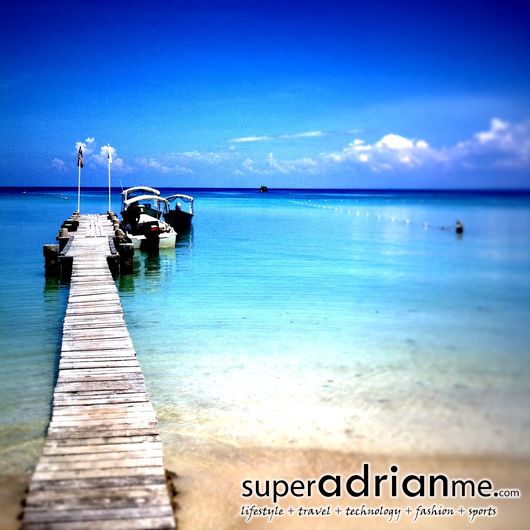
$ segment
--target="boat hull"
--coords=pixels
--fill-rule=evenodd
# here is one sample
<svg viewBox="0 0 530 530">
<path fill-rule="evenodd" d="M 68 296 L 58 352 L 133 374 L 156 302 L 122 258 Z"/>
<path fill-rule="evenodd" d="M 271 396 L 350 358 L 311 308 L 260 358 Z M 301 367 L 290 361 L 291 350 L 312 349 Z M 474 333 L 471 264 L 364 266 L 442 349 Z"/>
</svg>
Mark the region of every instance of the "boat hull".
<svg viewBox="0 0 530 530">
<path fill-rule="evenodd" d="M 126 234 L 131 240 L 133 244 L 135 249 L 169 248 L 175 248 L 176 244 L 176 232 L 161 233 L 158 237 L 148 238 L 144 235 L 133 235 L 128 233 Z"/>
<path fill-rule="evenodd" d="M 189 231 L 191 227 L 193 216 L 193 214 L 179 210 L 171 210 L 164 214 L 164 220 L 174 228 L 178 232 Z"/>
</svg>

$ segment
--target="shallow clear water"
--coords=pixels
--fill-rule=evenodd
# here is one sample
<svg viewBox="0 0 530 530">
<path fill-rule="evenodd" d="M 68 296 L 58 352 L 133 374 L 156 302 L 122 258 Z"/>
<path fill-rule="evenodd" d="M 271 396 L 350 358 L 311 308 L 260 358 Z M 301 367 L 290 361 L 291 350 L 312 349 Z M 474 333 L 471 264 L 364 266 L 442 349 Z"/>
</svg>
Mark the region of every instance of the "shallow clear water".
<svg viewBox="0 0 530 530">
<path fill-rule="evenodd" d="M 530 255 L 530 196 L 276 192 L 197 192 L 193 233 L 180 237 L 176 251 L 161 251 L 156 257 L 140 252 L 135 258 L 135 274 L 118 279 L 125 316 L 159 417 L 165 442 L 205 445 L 217 440 L 244 446 L 311 447 L 380 452 L 432 452 L 530 454 Z M 0 258 L 2 280 L 0 378 L 0 462 L 4 470 L 15 472 L 34 463 L 42 434 L 47 424 L 68 287 L 43 278 L 42 244 L 53 242 L 60 223 L 77 207 L 73 191 L 24 194 L 19 191 L 0 193 L 4 248 Z M 106 210 L 105 192 L 85 193 L 81 211 L 96 212 Z M 460 240 L 453 231 L 455 219 L 463 220 L 466 232 Z"/>
</svg>

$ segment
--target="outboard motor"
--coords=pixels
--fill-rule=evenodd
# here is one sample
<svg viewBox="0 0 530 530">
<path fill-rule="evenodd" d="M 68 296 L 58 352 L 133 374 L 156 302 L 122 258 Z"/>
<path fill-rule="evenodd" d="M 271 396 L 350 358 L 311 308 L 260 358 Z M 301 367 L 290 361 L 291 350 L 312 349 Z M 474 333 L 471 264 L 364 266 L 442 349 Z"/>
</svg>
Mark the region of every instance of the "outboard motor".
<svg viewBox="0 0 530 530">
<path fill-rule="evenodd" d="M 142 231 L 145 236 L 145 246 L 151 249 L 154 248 L 158 248 L 159 244 L 159 240 L 160 228 L 157 220 L 156 221 L 148 222 L 142 224 Z"/>
</svg>

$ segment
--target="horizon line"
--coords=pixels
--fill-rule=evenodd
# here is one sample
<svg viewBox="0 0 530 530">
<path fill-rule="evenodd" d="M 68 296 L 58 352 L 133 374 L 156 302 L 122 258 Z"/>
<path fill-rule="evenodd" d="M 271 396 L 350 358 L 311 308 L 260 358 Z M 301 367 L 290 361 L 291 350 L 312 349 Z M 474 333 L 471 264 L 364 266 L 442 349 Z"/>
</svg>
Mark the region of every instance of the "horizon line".
<svg viewBox="0 0 530 530">
<path fill-rule="evenodd" d="M 482 188 L 395 188 L 391 187 L 381 188 L 360 188 L 356 187 L 352 188 L 338 187 L 340 188 L 327 187 L 323 188 L 319 187 L 306 188 L 296 187 L 267 187 L 268 191 L 308 191 L 362 192 L 458 192 L 462 193 L 469 192 L 498 193 L 530 193 L 530 187 Z M 200 187 L 169 186 L 157 186 L 162 189 L 197 190 L 201 191 L 230 190 L 239 191 L 243 190 L 248 191 L 259 191 L 260 187 L 255 186 L 249 187 L 208 187 L 206 186 Z M 36 189 L 56 189 L 77 191 L 77 186 L 71 186 L 7 185 L 0 185 L 0 190 L 12 190 L 17 189 L 22 190 L 27 189 L 31 190 Z M 89 190 L 93 191 L 98 190 L 108 191 L 108 186 L 86 186 L 80 190 Z M 111 186 L 111 191 L 121 191 L 129 187 L 122 187 Z"/>
</svg>

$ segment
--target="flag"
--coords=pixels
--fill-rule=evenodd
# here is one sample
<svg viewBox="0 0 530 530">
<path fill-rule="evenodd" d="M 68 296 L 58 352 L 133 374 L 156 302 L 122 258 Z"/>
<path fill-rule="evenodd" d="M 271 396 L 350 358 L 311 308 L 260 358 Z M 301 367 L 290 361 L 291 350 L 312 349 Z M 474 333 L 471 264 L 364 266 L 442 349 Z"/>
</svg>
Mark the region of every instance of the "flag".
<svg viewBox="0 0 530 530">
<path fill-rule="evenodd" d="M 112 158 L 110 149 L 110 145 L 108 145 L 107 153 L 108 155 L 108 163 L 111 164 L 112 162 Z"/>
<path fill-rule="evenodd" d="M 78 155 L 77 166 L 81 168 L 83 168 L 84 164 L 84 161 L 82 149 L 81 145 L 80 144 L 78 151 Z"/>
</svg>

